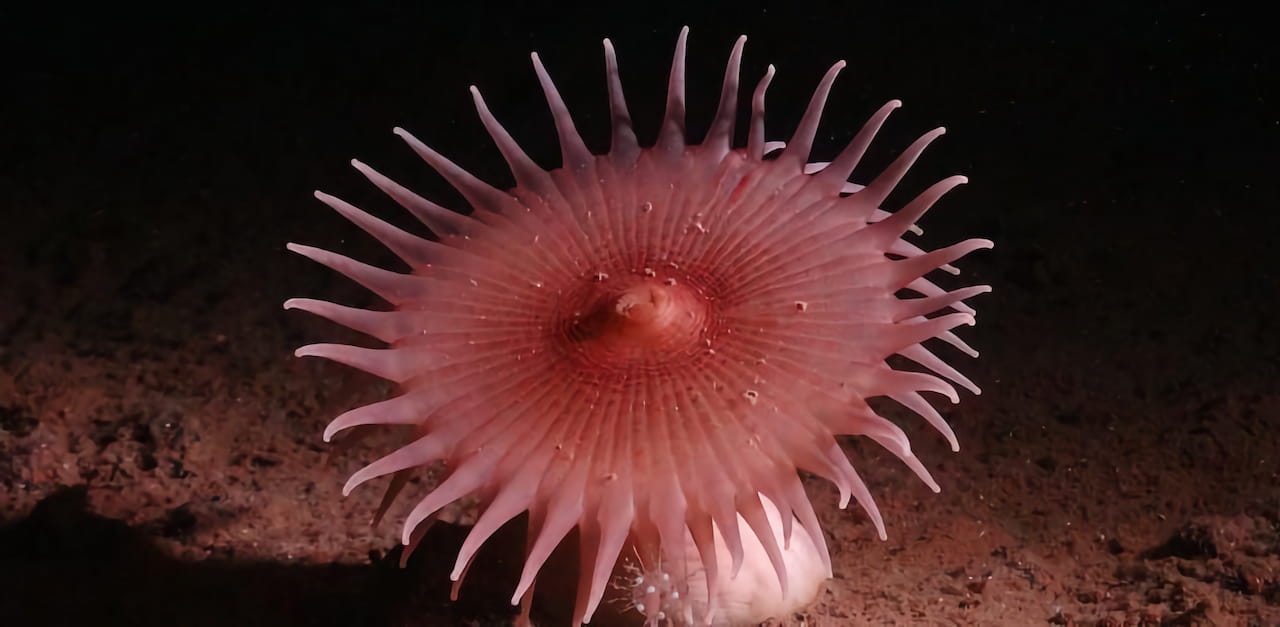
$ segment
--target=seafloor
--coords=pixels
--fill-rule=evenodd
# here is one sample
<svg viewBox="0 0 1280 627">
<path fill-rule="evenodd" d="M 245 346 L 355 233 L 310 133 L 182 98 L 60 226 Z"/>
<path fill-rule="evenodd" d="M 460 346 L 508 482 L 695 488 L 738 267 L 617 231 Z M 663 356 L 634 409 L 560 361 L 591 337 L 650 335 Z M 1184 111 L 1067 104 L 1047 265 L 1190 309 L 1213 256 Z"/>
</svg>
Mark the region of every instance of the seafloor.
<svg viewBox="0 0 1280 627">
<path fill-rule="evenodd" d="M 810 6 L 803 15 L 744 5 L 643 19 L 588 11 L 572 28 L 546 10 L 507 14 L 466 6 L 444 16 L 422 8 L 287 11 L 225 8 L 195 15 L 12 15 L 0 185 L 0 625 L 503 625 L 512 619 L 508 599 L 520 554 L 518 530 L 482 552 L 458 602 L 449 602 L 447 574 L 464 529 L 438 524 L 405 569 L 398 568 L 397 525 L 411 499 L 398 503 L 377 529 L 367 524 L 381 494 L 375 486 L 341 498 L 344 477 L 393 443 L 379 434 L 335 448 L 321 443 L 320 430 L 337 412 L 390 394 L 386 385 L 342 367 L 292 358 L 292 348 L 311 341 L 356 338 L 321 320 L 280 310 L 284 298 L 305 295 L 359 305 L 370 301 L 358 288 L 283 250 L 286 240 L 320 245 L 380 263 L 390 257 L 308 196 L 318 186 L 408 225 L 344 164 L 359 155 L 437 199 L 456 200 L 386 131 L 401 123 L 487 177 L 501 181 L 500 161 L 467 108 L 472 81 L 543 163 L 555 163 L 554 143 L 524 53 L 539 48 L 596 147 L 605 131 L 599 36 L 614 35 L 642 131 L 652 131 L 670 43 L 682 22 L 692 24 L 691 95 L 695 127 L 709 119 L 722 60 L 737 32 L 749 32 L 746 76 L 777 62 L 775 136 L 793 123 L 824 64 L 845 56 L 852 62 L 834 97 L 821 150 L 834 151 L 884 99 L 906 100 L 874 156 L 882 165 L 918 133 L 944 120 L 953 131 L 906 183 L 914 190 L 957 169 L 974 179 L 927 217 L 922 242 L 933 248 L 970 235 L 993 238 L 998 248 L 964 262 L 962 279 L 996 288 L 978 300 L 979 325 L 963 334 L 984 352 L 977 361 L 951 354 L 985 391 L 943 411 L 963 442 L 956 455 L 919 420 L 896 414 L 944 491 L 934 496 L 889 454 L 861 442 L 846 445 L 885 514 L 890 540 L 879 542 L 861 510 L 838 511 L 830 484 L 807 479 L 835 559 L 835 576 L 816 605 L 781 622 L 794 625 L 1280 625 L 1280 333 L 1275 241 L 1280 237 L 1276 55 L 1249 19 L 1163 4 L 1081 16 L 1058 9 L 921 15 L 906 9 Z M 432 482 L 424 475 L 406 493 L 420 496 Z M 470 515 L 464 503 L 448 515 L 462 525 Z"/>
</svg>

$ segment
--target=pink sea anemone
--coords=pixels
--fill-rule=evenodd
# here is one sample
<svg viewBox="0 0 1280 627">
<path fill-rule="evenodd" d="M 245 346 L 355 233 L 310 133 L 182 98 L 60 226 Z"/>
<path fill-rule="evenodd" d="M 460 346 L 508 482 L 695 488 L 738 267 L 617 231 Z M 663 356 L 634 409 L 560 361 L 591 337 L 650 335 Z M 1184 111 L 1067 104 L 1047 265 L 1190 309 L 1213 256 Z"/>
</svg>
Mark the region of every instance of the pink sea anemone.
<svg viewBox="0 0 1280 627">
<path fill-rule="evenodd" d="M 512 603 L 525 599 L 552 550 L 576 527 L 581 558 L 574 624 L 590 620 L 608 587 L 623 548 L 675 577 L 647 607 L 643 601 L 659 587 L 637 584 L 635 607 L 651 624 L 680 617 L 671 598 L 703 598 L 683 619 L 712 622 L 723 589 L 736 581 L 745 560 L 766 560 L 784 598 L 790 585 L 787 556 L 801 533 L 822 579 L 831 575 L 825 540 L 797 472 L 801 469 L 832 480 L 841 492 L 841 507 L 856 498 L 883 539 L 886 528 L 870 494 L 836 441 L 838 434 L 866 435 L 895 454 L 935 492 L 940 488 L 912 452 L 903 430 L 873 411 L 865 399 L 885 396 L 918 413 L 958 449 L 954 433 L 921 393 L 930 392 L 958 401 L 950 381 L 977 393 L 977 387 L 921 344 L 936 337 L 976 356 L 950 329 L 975 322 L 965 299 L 989 290 L 985 285 L 946 292 L 923 276 L 991 243 L 977 238 L 927 253 L 903 238 L 935 201 L 966 179 L 955 175 L 932 186 L 893 214 L 879 207 L 941 128 L 925 134 L 864 187 L 847 181 L 897 101 L 883 105 L 831 163 L 808 163 L 823 106 L 843 62 L 834 64 L 822 80 L 788 143 L 765 141 L 764 103 L 772 66 L 754 90 L 746 147 L 733 145 L 743 36 L 731 51 L 718 107 L 704 142 L 690 146 L 685 134 L 685 28 L 677 41 L 663 121 L 654 147 L 641 148 L 633 131 L 612 45 L 604 40 L 613 145 L 604 156 L 590 153 L 536 53 L 532 60 L 557 128 L 564 165 L 546 172 L 526 155 L 471 88 L 479 116 L 514 174 L 517 186 L 504 192 L 477 179 L 399 127 L 394 132 L 466 197 L 471 213 L 455 213 L 417 195 L 356 160 L 354 167 L 431 229 L 433 240 L 407 233 L 325 193 L 317 197 L 389 247 L 409 266 L 408 274 L 384 270 L 320 249 L 290 243 L 288 248 L 357 281 L 393 305 L 392 311 L 368 311 L 310 299 L 290 299 L 284 306 L 309 311 L 388 343 L 384 350 L 322 343 L 299 348 L 296 355 L 324 357 L 399 383 L 401 395 L 342 414 L 326 428 L 324 438 L 357 425 L 410 425 L 417 439 L 353 474 L 343 493 L 371 479 L 443 465 L 445 479 L 413 508 L 404 525 L 404 543 L 443 506 L 466 495 L 478 496 L 482 512 L 460 550 L 451 578 L 459 581 L 479 547 L 503 524 L 527 511 L 529 545 Z M 896 353 L 937 374 L 896 370 L 884 361 Z"/>
</svg>

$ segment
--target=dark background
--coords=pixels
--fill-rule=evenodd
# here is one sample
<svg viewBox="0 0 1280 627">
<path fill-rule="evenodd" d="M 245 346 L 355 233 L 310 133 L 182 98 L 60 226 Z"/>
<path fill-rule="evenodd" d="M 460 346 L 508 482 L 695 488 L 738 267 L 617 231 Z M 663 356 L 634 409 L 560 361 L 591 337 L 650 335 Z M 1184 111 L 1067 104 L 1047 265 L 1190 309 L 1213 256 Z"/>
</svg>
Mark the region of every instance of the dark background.
<svg viewBox="0 0 1280 627">
<path fill-rule="evenodd" d="M 287 240 L 319 245 L 379 263 L 390 257 L 309 196 L 320 187 L 401 224 L 410 223 L 346 164 L 357 156 L 430 198 L 461 207 L 458 197 L 389 132 L 399 124 L 483 178 L 506 186 L 510 181 L 472 109 L 467 85 L 478 85 L 498 117 L 541 164 L 559 165 L 554 134 L 527 56 L 539 51 L 593 150 L 608 148 L 601 38 L 613 39 L 642 143 L 655 136 L 672 45 L 681 25 L 689 25 L 689 126 L 698 137 L 714 111 L 724 61 L 736 35 L 748 34 L 743 80 L 751 86 L 770 62 L 779 69 L 769 95 L 769 139 L 787 138 L 819 77 L 834 60 L 848 60 L 821 127 L 814 158 L 832 156 L 882 102 L 903 99 L 870 156 L 872 171 L 934 125 L 949 128 L 890 200 L 893 207 L 941 176 L 960 171 L 972 180 L 925 219 L 928 248 L 971 236 L 993 238 L 998 246 L 971 261 L 972 277 L 994 285 L 972 337 L 985 356 L 967 367 L 996 408 L 961 439 L 1053 429 L 1054 436 L 1008 443 L 1032 459 L 1062 447 L 1089 451 L 1121 429 L 1151 434 L 1191 427 L 1212 431 L 1228 457 L 1242 439 L 1275 432 L 1275 415 L 1250 415 L 1254 429 L 1228 430 L 1207 403 L 1219 388 L 1246 399 L 1275 394 L 1279 356 L 1275 241 L 1280 234 L 1280 117 L 1275 45 L 1262 16 L 1205 3 L 1136 2 L 1104 9 L 1063 4 L 804 2 L 800 9 L 755 3 L 561 3 L 510 8 L 488 3 L 423 3 L 372 6 L 252 7 L 230 3 L 172 4 L 162 9 L 70 6 L 0 10 L 4 39 L 0 131 L 0 273 L 7 297 L 0 305 L 0 364 L 17 373 L 46 333 L 66 334 L 81 355 L 127 347 L 136 356 L 183 346 L 181 338 L 218 325 L 187 310 L 233 302 L 262 308 L 247 319 L 274 329 L 284 351 L 307 337 L 276 307 L 286 297 L 306 294 L 350 303 L 364 297 L 282 249 Z M 1243 512 L 1274 499 L 1275 456 L 1250 479 L 1206 475 L 1198 446 L 1143 455 L 1171 461 L 1213 499 L 1194 514 Z M 101 306 L 64 306 L 50 294 L 74 290 L 122 307 L 174 309 L 169 325 L 138 331 Z M 1100 403 L 1125 407 L 1110 433 L 1091 420 Z"/>
<path fill-rule="evenodd" d="M 803 10 L 748 3 L 647 4 L 630 10 L 557 4 L 511 8 L 479 3 L 403 3 L 375 8 L 269 8 L 217 3 L 153 10 L 73 7 L 32 15 L 7 10 L 3 195 L 7 208 L 39 205 L 49 222 L 8 230 L 30 240 L 45 227 L 64 240 L 113 238 L 122 230 L 163 230 L 173 221 L 206 220 L 212 238 L 281 240 L 325 216 L 307 195 L 312 188 L 365 189 L 345 163 L 352 155 L 380 164 L 432 193 L 443 187 L 388 132 L 402 124 L 465 165 L 501 183 L 505 175 L 472 110 L 466 86 L 478 85 L 509 128 L 544 164 L 555 164 L 554 137 L 528 61 L 529 50 L 540 51 L 594 149 L 608 147 L 600 38 L 613 38 L 642 139 L 655 133 L 671 46 L 681 25 L 690 25 L 690 125 L 697 133 L 710 119 L 726 53 L 737 34 L 749 34 L 743 81 L 752 85 L 768 62 L 780 69 L 769 98 L 773 138 L 788 136 L 816 80 L 834 59 L 850 62 L 834 93 L 816 154 L 830 154 L 885 100 L 905 101 L 882 142 L 889 151 L 937 124 L 951 131 L 921 167 L 970 175 L 965 207 L 940 216 L 1013 248 L 1043 243 L 1047 233 L 1073 233 L 1070 243 L 1124 260 L 1138 250 L 1172 259 L 1205 256 L 1174 249 L 1137 223 L 1178 236 L 1198 232 L 1201 246 L 1229 239 L 1217 235 L 1243 224 L 1260 236 L 1275 224 L 1273 176 L 1277 147 L 1275 56 L 1260 16 L 1192 3 L 1131 3 L 1111 9 L 1001 5 L 940 7 L 909 3 L 807 3 Z"/>
</svg>

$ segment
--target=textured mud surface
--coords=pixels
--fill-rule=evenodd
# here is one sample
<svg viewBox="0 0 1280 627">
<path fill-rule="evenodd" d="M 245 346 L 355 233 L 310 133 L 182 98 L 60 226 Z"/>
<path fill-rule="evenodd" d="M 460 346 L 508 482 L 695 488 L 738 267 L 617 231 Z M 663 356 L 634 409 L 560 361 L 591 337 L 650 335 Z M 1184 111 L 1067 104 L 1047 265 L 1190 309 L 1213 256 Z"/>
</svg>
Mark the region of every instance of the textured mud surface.
<svg viewBox="0 0 1280 627">
<path fill-rule="evenodd" d="M 539 107 L 524 53 L 539 48 L 596 147 L 605 130 L 598 36 L 614 35 L 639 120 L 655 121 L 668 46 L 683 21 L 693 25 L 691 109 L 698 125 L 709 119 L 720 65 L 738 31 L 750 32 L 747 73 L 778 62 L 776 137 L 785 134 L 826 62 L 848 56 L 852 68 L 825 124 L 831 151 L 884 99 L 907 101 L 874 157 L 884 164 L 916 134 L 943 119 L 955 132 L 906 186 L 914 190 L 956 169 L 975 181 L 928 216 L 923 243 L 931 248 L 970 235 L 996 239 L 997 249 L 964 264 L 966 283 L 992 283 L 996 292 L 977 301 L 980 325 L 964 333 L 984 354 L 963 367 L 985 390 L 943 410 L 963 443 L 957 455 L 915 418 L 898 416 L 944 491 L 934 496 L 889 455 L 861 441 L 845 444 L 884 512 L 890 538 L 880 543 L 860 510 L 838 511 L 833 487 L 807 480 L 835 559 L 835 577 L 817 604 L 782 624 L 1280 625 L 1280 353 L 1275 270 L 1260 257 L 1277 230 L 1275 87 L 1258 78 L 1276 63 L 1247 25 L 1168 6 L 1160 12 L 1077 18 L 1049 15 L 919 17 L 842 9 L 820 19 L 738 8 L 740 24 L 698 13 L 639 28 L 622 17 L 585 14 L 591 29 L 561 27 L 533 14 L 481 22 L 479 14 L 224 14 L 194 18 L 98 18 L 12 39 L 33 61 L 12 73 L 19 112 L 7 117 L 0 199 L 0 622 L 18 625 L 507 625 L 523 539 L 513 528 L 481 553 L 457 602 L 450 602 L 447 574 L 466 528 L 438 524 L 404 569 L 399 568 L 398 522 L 433 479 L 417 477 L 378 528 L 368 524 L 381 496 L 378 485 L 341 497 L 344 477 L 397 442 L 396 433 L 377 433 L 332 447 L 319 440 L 325 422 L 345 409 L 387 396 L 391 388 L 349 369 L 290 357 L 300 343 L 343 337 L 334 325 L 279 310 L 284 298 L 306 294 L 355 305 L 371 304 L 359 289 L 283 251 L 287 240 L 325 246 L 377 263 L 389 256 L 308 197 L 319 186 L 407 225 L 343 166 L 358 154 L 438 199 L 454 198 L 386 130 L 404 123 L 486 177 L 504 181 L 463 90 L 474 81 L 539 159 L 555 162 L 549 119 Z M 558 608 L 543 604 L 534 619 L 552 625 Z M 447 520 L 466 525 L 466 503 L 450 509 Z"/>
</svg>

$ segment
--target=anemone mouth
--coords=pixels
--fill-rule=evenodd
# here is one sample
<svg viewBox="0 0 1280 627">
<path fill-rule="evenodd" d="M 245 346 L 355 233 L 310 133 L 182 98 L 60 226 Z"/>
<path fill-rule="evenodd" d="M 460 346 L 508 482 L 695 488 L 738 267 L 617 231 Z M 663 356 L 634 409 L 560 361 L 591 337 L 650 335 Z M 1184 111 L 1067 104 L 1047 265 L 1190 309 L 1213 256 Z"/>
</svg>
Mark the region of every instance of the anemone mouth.
<svg viewBox="0 0 1280 627">
<path fill-rule="evenodd" d="M 694 365 L 708 354 L 715 354 L 712 348 L 719 331 L 713 305 L 699 289 L 669 274 L 664 277 L 651 269 L 636 275 L 597 275 L 575 293 L 567 295 L 559 316 L 558 344 L 566 358 L 572 360 L 583 373 L 600 377 L 647 376 L 683 365 Z"/>
<path fill-rule="evenodd" d="M 614 143 L 607 155 L 591 155 L 536 54 L 533 59 L 561 141 L 563 168 L 547 171 L 534 164 L 490 112 L 474 87 L 477 112 L 517 179 L 508 192 L 487 185 L 399 128 L 395 133 L 461 192 L 473 209 L 469 215 L 454 213 L 418 196 L 358 161 L 355 167 L 436 234 L 435 240 L 414 236 L 325 193 L 316 196 L 388 246 L 411 267 L 407 275 L 376 268 L 330 252 L 290 243 L 289 248 L 354 279 L 393 304 L 394 311 L 367 311 L 310 299 L 291 299 L 284 306 L 309 311 L 387 342 L 387 350 L 321 343 L 301 348 L 297 355 L 329 358 L 401 384 L 402 395 L 341 414 L 325 429 L 325 436 L 359 425 L 413 425 L 419 438 L 354 473 L 343 490 L 391 474 L 393 494 L 418 467 L 444 463 L 448 474 L 408 514 L 402 536 L 405 543 L 447 503 L 469 495 L 479 496 L 482 512 L 460 551 L 451 577 L 458 582 L 481 545 L 504 523 L 529 511 L 529 548 L 513 602 L 526 598 L 551 551 L 575 528 L 579 531 L 581 563 L 574 622 L 590 621 L 626 541 L 668 564 L 699 562 L 712 601 L 717 583 L 742 569 L 743 545 L 738 520 L 759 540 L 785 598 L 788 581 L 783 551 L 794 527 L 809 536 L 829 577 L 826 542 L 797 473 L 801 469 L 832 480 L 841 492 L 841 508 L 856 498 L 883 539 L 886 530 L 874 500 L 834 438 L 862 434 L 890 450 L 935 491 L 940 488 L 911 449 L 904 431 L 871 409 L 865 399 L 885 395 L 921 415 L 958 450 L 956 436 L 922 392 L 959 400 L 953 383 L 977 393 L 978 387 L 922 344 L 936 338 L 977 356 L 951 329 L 976 321 L 966 299 L 989 290 L 985 285 L 946 291 L 924 276 L 992 243 L 975 239 L 927 252 L 904 239 L 927 210 L 965 177 L 940 180 L 893 214 L 880 207 L 941 128 L 922 136 L 864 187 L 847 181 L 897 100 L 883 106 L 830 163 L 807 163 L 826 98 L 843 61 L 826 72 L 789 143 L 764 141 L 764 95 L 774 73 L 771 66 L 754 93 L 746 147 L 732 147 L 743 37 L 731 52 L 717 113 L 704 143 L 690 147 L 684 138 L 684 29 L 678 39 L 661 130 L 653 148 L 640 148 L 631 127 L 612 46 L 604 42 Z M 896 353 L 931 372 L 896 371 L 884 361 Z M 762 502 L 775 505 L 781 535 Z M 716 563 L 720 540 L 730 559 Z"/>
</svg>

